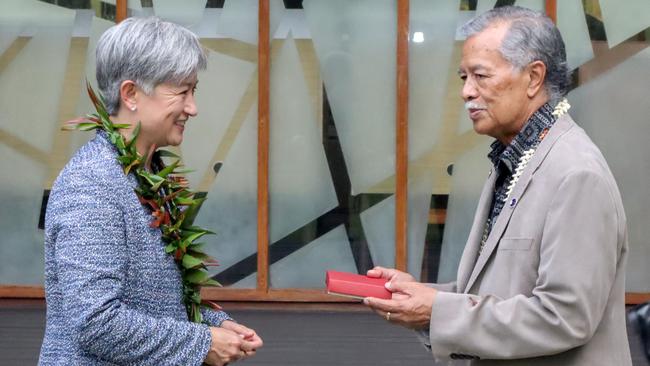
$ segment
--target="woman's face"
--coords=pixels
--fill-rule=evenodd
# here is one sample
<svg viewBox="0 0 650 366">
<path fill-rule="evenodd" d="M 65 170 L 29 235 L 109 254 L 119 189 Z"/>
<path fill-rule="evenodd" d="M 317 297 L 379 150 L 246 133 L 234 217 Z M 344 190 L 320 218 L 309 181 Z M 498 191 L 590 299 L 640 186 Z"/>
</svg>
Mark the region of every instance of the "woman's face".
<svg viewBox="0 0 650 366">
<path fill-rule="evenodd" d="M 170 145 L 177 146 L 182 142 L 185 125 L 189 118 L 197 115 L 197 108 L 195 103 L 194 94 L 198 80 L 195 75 L 178 85 L 168 83 L 158 84 L 150 95 L 140 92 L 137 99 L 137 109 L 136 116 L 141 123 L 141 128 L 137 144 L 144 147 L 146 152 L 153 143 L 157 148 Z"/>
</svg>

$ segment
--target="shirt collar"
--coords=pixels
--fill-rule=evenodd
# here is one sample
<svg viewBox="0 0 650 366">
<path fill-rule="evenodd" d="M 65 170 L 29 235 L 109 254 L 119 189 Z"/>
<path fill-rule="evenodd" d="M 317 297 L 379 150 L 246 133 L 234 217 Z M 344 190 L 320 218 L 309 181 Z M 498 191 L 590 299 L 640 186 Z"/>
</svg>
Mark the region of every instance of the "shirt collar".
<svg viewBox="0 0 650 366">
<path fill-rule="evenodd" d="M 511 173 L 513 172 L 524 152 L 532 148 L 538 144 L 539 138 L 543 131 L 551 128 L 556 119 L 552 114 L 553 109 L 549 103 L 546 103 L 532 115 L 521 130 L 507 146 L 496 140 L 491 144 L 491 150 L 488 157 L 496 168 L 501 164 Z"/>
</svg>

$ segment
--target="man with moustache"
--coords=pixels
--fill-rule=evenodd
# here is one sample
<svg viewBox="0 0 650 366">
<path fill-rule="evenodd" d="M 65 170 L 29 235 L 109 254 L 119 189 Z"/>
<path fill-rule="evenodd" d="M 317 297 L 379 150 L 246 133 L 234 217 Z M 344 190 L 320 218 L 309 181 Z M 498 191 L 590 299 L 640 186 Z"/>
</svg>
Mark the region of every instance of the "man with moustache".
<svg viewBox="0 0 650 366">
<path fill-rule="evenodd" d="M 569 84 L 565 48 L 560 33 L 551 20 L 542 14 L 518 7 L 500 7 L 480 15 L 467 23 L 462 30 L 466 37 L 459 72 L 463 84 L 462 95 L 476 132 L 496 138 L 488 156 L 493 165 L 481 195 L 470 234 L 461 259 L 456 282 L 449 284 L 420 284 L 410 274 L 377 266 L 368 272 L 369 276 L 386 278 L 393 297 L 389 300 L 366 298 L 365 303 L 388 321 L 420 331 L 427 346 L 436 358 L 464 359 L 475 365 L 631 365 L 625 318 L 625 266 L 628 248 L 625 215 L 616 183 L 600 151 L 567 113 L 569 106 L 565 98 Z"/>
</svg>

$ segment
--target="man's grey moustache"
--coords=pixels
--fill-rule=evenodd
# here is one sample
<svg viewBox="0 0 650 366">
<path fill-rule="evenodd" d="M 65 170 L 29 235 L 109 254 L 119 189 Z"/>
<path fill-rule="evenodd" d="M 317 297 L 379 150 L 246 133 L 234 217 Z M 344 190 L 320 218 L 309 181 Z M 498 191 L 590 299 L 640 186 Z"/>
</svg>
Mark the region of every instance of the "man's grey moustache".
<svg viewBox="0 0 650 366">
<path fill-rule="evenodd" d="M 466 110 L 473 109 L 478 109 L 480 110 L 487 109 L 487 107 L 474 102 L 469 101 L 471 102 L 466 102 L 464 106 Z"/>
</svg>

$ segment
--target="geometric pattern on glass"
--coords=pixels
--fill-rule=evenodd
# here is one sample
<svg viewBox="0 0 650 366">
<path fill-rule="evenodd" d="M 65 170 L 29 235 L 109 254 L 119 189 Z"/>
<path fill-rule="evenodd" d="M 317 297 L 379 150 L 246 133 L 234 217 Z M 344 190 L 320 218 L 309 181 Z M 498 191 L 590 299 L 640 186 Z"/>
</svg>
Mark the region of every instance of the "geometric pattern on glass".
<svg viewBox="0 0 650 366">
<path fill-rule="evenodd" d="M 337 199 L 322 142 L 322 133 L 313 109 L 298 52 L 293 38 L 290 36 L 284 41 L 278 56 L 274 60 L 271 66 L 270 99 L 270 174 L 269 182 L 270 204 L 270 238 L 273 243 L 339 205 Z"/>
<path fill-rule="evenodd" d="M 631 254 L 628 258 L 626 281 L 627 292 L 650 292 L 650 267 L 647 262 L 650 257 L 650 246 L 647 241 L 650 236 L 650 226 L 647 221 L 650 216 L 650 194 L 648 194 L 648 183 L 650 179 L 650 144 L 650 125 L 647 120 L 650 115 L 650 105 L 647 98 L 648 85 L 650 85 L 650 49 L 646 48 L 598 77 L 572 91 L 568 99 L 572 106 L 570 112 L 578 124 L 585 129 L 604 155 L 617 181 L 622 197 L 627 219 L 629 248 Z M 635 47 L 645 47 L 648 43 L 636 45 Z M 601 199 L 595 196 L 591 199 Z"/>
<path fill-rule="evenodd" d="M 369 191 L 374 185 L 395 174 L 395 97 L 396 7 L 394 1 L 384 0 L 379 1 L 373 0 L 351 1 L 344 0 L 328 1 L 305 0 L 303 4 L 306 18 L 320 65 L 320 69 L 331 107 L 351 182 L 353 195 Z"/>
</svg>

